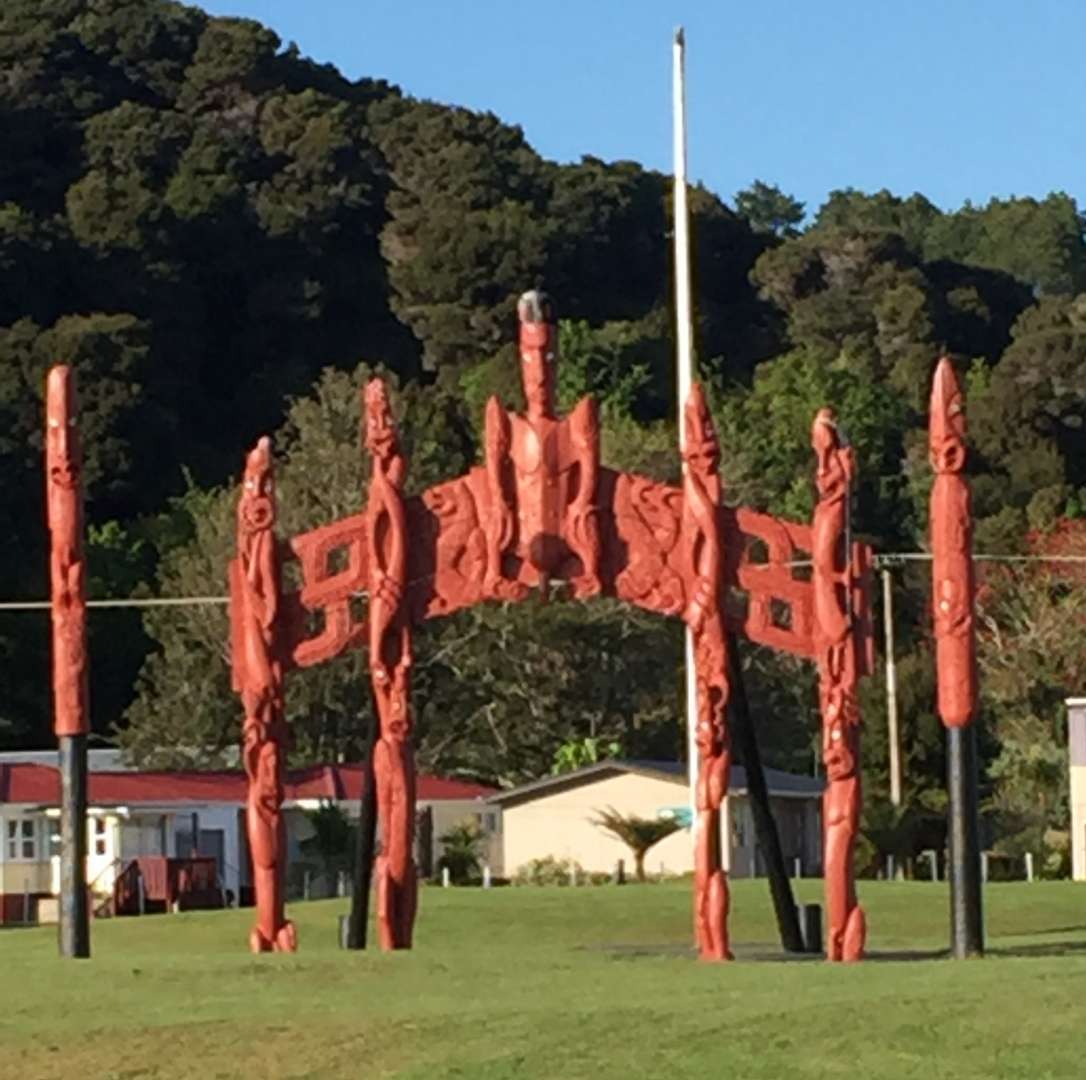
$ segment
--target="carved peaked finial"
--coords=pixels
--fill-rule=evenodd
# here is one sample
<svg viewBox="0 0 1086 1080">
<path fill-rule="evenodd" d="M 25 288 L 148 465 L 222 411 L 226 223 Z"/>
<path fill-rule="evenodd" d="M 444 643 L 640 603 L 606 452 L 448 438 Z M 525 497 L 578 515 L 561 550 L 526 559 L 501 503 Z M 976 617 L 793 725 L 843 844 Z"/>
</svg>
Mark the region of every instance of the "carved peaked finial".
<svg viewBox="0 0 1086 1080">
<path fill-rule="evenodd" d="M 46 410 L 47 418 L 46 441 L 48 466 L 47 473 L 49 482 L 65 489 L 72 489 L 78 482 L 81 466 L 81 453 L 77 422 L 77 403 L 74 372 L 68 365 L 56 365 L 49 370 L 46 383 Z"/>
<path fill-rule="evenodd" d="M 254 532 L 270 529 L 275 522 L 276 510 L 274 495 L 274 472 L 271 441 L 269 437 L 263 436 L 257 442 L 252 450 L 246 455 L 243 482 L 242 495 L 238 505 L 238 524 L 244 532 Z"/>
<path fill-rule="evenodd" d="M 716 474 L 720 461 L 719 445 L 706 399 L 701 384 L 696 382 L 691 385 L 684 409 L 684 437 L 683 457 L 687 464 L 698 472 Z"/>
<path fill-rule="evenodd" d="M 855 474 L 855 461 L 852 448 L 844 432 L 838 423 L 835 411 L 827 406 L 817 410 L 812 426 L 811 440 L 816 459 L 816 485 L 822 498 L 840 494 L 847 489 Z"/>
<path fill-rule="evenodd" d="M 963 470 L 966 459 L 966 425 L 961 391 L 950 359 L 944 355 L 937 364 L 932 387 L 929 415 L 929 453 L 932 466 L 936 473 L 959 473 Z"/>
<path fill-rule="evenodd" d="M 544 290 L 532 289 L 523 293 L 519 299 L 517 306 L 518 318 L 521 323 L 537 323 L 554 324 L 556 321 L 552 302 L 549 295 Z"/>
<path fill-rule="evenodd" d="M 520 324 L 519 335 L 523 388 L 529 417 L 554 418 L 557 354 L 557 328 L 553 305 L 548 295 L 540 290 L 530 290 L 521 295 L 516 306 Z"/>
<path fill-rule="evenodd" d="M 386 385 L 382 379 L 375 377 L 368 381 L 363 391 L 364 443 L 366 448 L 376 461 L 386 464 L 399 454 L 399 441 L 392 415 L 391 405 Z"/>
</svg>

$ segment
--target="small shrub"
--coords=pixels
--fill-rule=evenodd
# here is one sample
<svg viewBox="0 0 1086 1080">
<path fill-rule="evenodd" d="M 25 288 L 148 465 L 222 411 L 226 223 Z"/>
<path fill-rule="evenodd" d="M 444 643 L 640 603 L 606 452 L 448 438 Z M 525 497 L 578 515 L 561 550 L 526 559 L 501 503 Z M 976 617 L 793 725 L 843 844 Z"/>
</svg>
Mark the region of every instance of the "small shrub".
<svg viewBox="0 0 1086 1080">
<path fill-rule="evenodd" d="M 577 880 L 583 883 L 586 879 L 585 872 L 577 861 L 567 858 L 557 858 L 553 856 L 539 857 L 519 866 L 513 880 L 515 885 L 534 885 L 539 886 L 552 885 L 569 886 L 571 872 L 576 872 Z"/>
</svg>

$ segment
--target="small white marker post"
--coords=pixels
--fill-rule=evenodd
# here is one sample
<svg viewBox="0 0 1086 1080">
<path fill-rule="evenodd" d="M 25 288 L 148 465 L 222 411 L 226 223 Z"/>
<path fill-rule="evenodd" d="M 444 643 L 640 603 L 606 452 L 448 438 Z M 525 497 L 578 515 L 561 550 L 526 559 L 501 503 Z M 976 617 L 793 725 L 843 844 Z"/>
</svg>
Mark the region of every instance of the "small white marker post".
<svg viewBox="0 0 1086 1080">
<path fill-rule="evenodd" d="M 1025 863 L 1026 878 L 1027 882 L 1033 882 L 1034 878 L 1034 869 L 1033 856 L 1032 852 L 1027 852 L 1024 857 Z"/>
<path fill-rule="evenodd" d="M 798 880 L 802 877 L 802 861 L 800 857 L 795 857 L 794 862 L 794 878 Z"/>
<path fill-rule="evenodd" d="M 442 887 L 446 888 L 450 887 L 451 881 L 449 868 L 446 866 L 442 868 Z"/>
<path fill-rule="evenodd" d="M 929 860 L 930 867 L 931 881 L 936 882 L 938 881 L 938 866 L 937 853 L 934 849 L 930 849 L 927 853 Z"/>
<path fill-rule="evenodd" d="M 491 869 L 488 863 L 483 868 L 482 882 L 483 888 L 487 889 L 491 888 L 492 882 Z"/>
</svg>

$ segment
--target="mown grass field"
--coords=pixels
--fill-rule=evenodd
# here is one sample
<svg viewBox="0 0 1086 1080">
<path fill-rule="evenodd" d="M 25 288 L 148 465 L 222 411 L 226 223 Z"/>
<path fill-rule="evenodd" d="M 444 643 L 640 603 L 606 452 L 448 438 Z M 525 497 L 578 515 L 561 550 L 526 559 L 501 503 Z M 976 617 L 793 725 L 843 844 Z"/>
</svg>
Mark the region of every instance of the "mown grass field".
<svg viewBox="0 0 1086 1080">
<path fill-rule="evenodd" d="M 947 902 L 945 887 L 926 883 L 862 883 L 874 957 L 862 965 L 836 968 L 814 960 L 780 961 L 764 882 L 740 881 L 734 885 L 732 925 L 739 961 L 721 966 L 699 964 L 689 952 L 689 885 L 681 884 L 566 889 L 424 890 L 415 952 L 390 955 L 342 952 L 336 946 L 336 920 L 345 900 L 293 905 L 302 949 L 295 957 L 251 957 L 245 950 L 250 911 L 199 913 L 96 922 L 91 962 L 59 961 L 54 929 L 0 931 L 0 1077 L 37 1078 L 460 1077 L 641 1078 L 921 1077 L 925 1079 L 1086 1077 L 1086 887 L 1060 883 L 991 885 L 986 893 L 990 956 L 981 962 L 946 960 Z M 819 882 L 803 882 L 802 899 L 817 900 Z"/>
</svg>

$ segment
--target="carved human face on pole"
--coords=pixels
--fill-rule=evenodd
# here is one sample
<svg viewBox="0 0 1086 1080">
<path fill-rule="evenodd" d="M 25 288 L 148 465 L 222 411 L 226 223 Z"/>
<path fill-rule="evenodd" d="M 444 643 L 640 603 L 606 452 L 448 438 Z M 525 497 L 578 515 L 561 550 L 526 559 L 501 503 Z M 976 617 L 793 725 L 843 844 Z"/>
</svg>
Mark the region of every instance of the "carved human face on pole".
<svg viewBox="0 0 1086 1080">
<path fill-rule="evenodd" d="M 244 531 L 253 533 L 272 528 L 275 520 L 274 484 L 270 438 L 262 436 L 246 459 L 242 497 L 239 503 L 239 523 Z"/>
<path fill-rule="evenodd" d="M 699 476 L 717 477 L 720 461 L 720 448 L 705 398 L 700 384 L 695 383 L 685 406 L 685 443 L 683 454 L 689 468 Z"/>
<path fill-rule="evenodd" d="M 822 498 L 845 495 L 855 470 L 852 450 L 838 425 L 835 412 L 828 407 L 818 410 L 813 423 L 811 441 L 816 457 L 816 485 Z"/>
<path fill-rule="evenodd" d="M 553 310 L 549 297 L 541 291 L 533 290 L 523 294 L 518 302 L 517 309 L 520 326 L 520 351 L 523 389 L 529 417 L 554 417 L 556 370 L 556 328 Z"/>
<path fill-rule="evenodd" d="M 364 439 L 366 448 L 377 461 L 386 462 L 394 455 L 397 445 L 396 430 L 392 420 L 391 407 L 386 386 L 381 379 L 374 378 L 367 383 L 364 393 L 365 435 Z"/>
<path fill-rule="evenodd" d="M 936 473 L 959 473 L 964 467 L 966 456 L 965 440 L 966 428 L 962 397 L 950 360 L 944 357 L 939 360 L 934 379 L 931 400 L 929 430 L 929 451 L 932 467 Z"/>
<path fill-rule="evenodd" d="M 81 449 L 76 418 L 77 405 L 72 369 L 66 366 L 55 366 L 48 373 L 46 392 L 46 445 L 49 481 L 51 486 L 67 491 L 75 490 L 79 482 L 81 467 Z"/>
<path fill-rule="evenodd" d="M 836 707 L 837 713 L 823 729 L 823 762 L 826 769 L 827 777 L 830 781 L 844 780 L 855 773 L 858 727 L 858 718 L 847 716 L 843 707 L 842 695 L 834 695 L 836 700 L 831 701 L 831 707 Z"/>
</svg>

